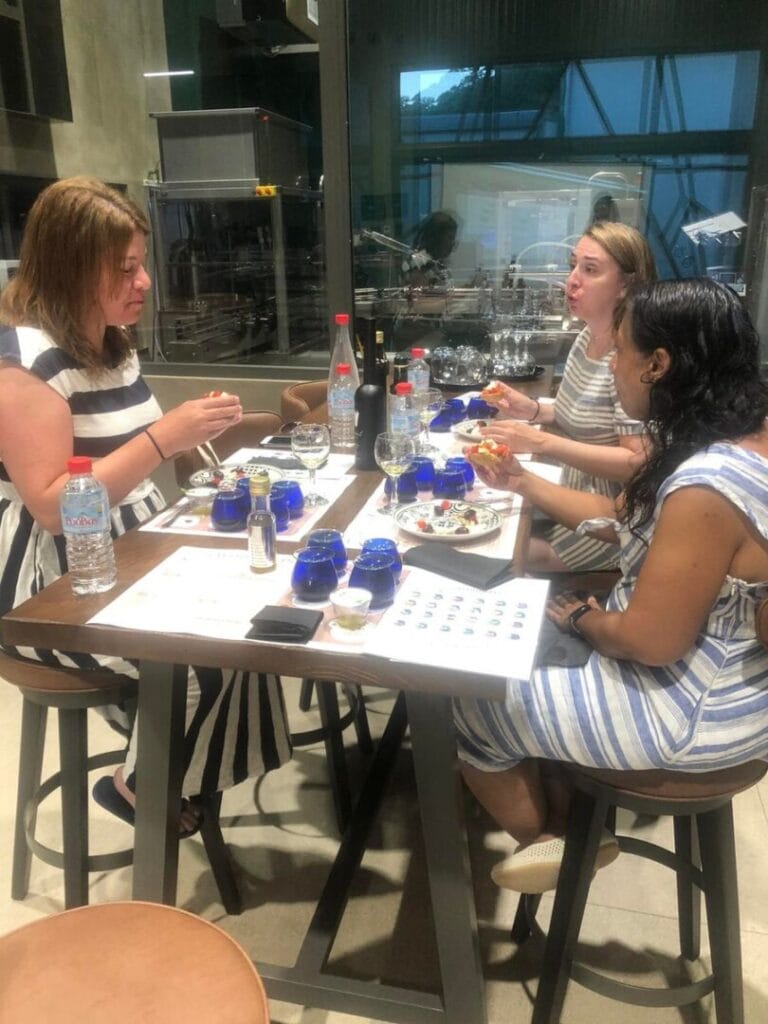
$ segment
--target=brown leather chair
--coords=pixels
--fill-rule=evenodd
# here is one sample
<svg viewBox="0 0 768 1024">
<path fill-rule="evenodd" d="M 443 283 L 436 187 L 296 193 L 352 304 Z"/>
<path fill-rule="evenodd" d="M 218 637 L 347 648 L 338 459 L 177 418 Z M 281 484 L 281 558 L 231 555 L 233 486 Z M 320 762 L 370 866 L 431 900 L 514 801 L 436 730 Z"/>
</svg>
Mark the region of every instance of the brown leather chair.
<svg viewBox="0 0 768 1024">
<path fill-rule="evenodd" d="M 69 910 L 34 921 L 0 938 L 0 976 L 3 980 L 0 1002 L 0 1024 L 50 1024 L 103 1024 L 105 1020 L 160 1022 L 174 1024 L 270 1024 L 269 1008 L 262 980 L 244 950 L 221 928 L 188 912 L 160 904 L 137 902 L 114 902 Z"/>
<path fill-rule="evenodd" d="M 294 423 L 301 422 L 312 413 L 319 418 L 312 418 L 313 422 L 327 422 L 327 379 L 317 380 L 300 382 L 290 385 L 283 390 L 280 397 L 280 409 L 283 420 L 287 423 Z"/>
<path fill-rule="evenodd" d="M 272 434 L 278 434 L 283 426 L 283 419 L 275 412 L 264 410 L 244 412 L 241 421 L 225 431 L 211 443 L 213 449 L 222 461 L 242 447 L 256 447 L 263 438 Z M 204 467 L 206 462 L 196 448 L 176 455 L 174 467 L 176 480 L 179 486 L 185 486 L 192 473 Z"/>
</svg>

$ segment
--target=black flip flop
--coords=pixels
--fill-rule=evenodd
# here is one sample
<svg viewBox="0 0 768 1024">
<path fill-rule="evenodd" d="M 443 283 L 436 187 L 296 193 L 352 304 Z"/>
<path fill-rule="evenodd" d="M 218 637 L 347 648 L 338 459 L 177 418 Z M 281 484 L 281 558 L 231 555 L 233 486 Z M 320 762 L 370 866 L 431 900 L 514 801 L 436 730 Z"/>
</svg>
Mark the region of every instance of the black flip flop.
<svg viewBox="0 0 768 1024">
<path fill-rule="evenodd" d="M 117 791 L 113 776 L 104 776 L 96 781 L 92 789 L 93 798 L 98 805 L 131 826 L 135 826 L 135 812 L 133 806 Z M 179 838 L 187 838 L 193 836 L 199 831 L 199 823 L 194 829 L 187 831 L 180 831 Z M 188 806 L 188 801 L 183 799 L 183 807 Z"/>
</svg>

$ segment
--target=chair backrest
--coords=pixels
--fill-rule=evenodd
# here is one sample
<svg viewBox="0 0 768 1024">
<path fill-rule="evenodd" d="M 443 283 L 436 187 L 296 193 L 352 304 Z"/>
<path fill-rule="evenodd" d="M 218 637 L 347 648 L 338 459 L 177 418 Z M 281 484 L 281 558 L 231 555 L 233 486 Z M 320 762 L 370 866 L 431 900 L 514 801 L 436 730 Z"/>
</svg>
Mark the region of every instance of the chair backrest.
<svg viewBox="0 0 768 1024">
<path fill-rule="evenodd" d="M 322 379 L 295 383 L 283 389 L 280 398 L 280 409 L 283 420 L 287 423 L 294 422 L 301 422 L 305 416 L 327 403 L 327 379 Z"/>
<path fill-rule="evenodd" d="M 3 980 L 0 1002 L 0 1024 L 22 1021 L 31 1024 L 59 1021 L 68 1024 L 101 1024 L 105 1021 L 160 1021 L 171 1024 L 269 1024 L 269 1011 L 262 981 L 244 950 L 219 927 L 188 912 L 167 906 L 140 902 L 115 902 L 81 907 L 36 920 L 0 938 L 0 976 Z"/>
<path fill-rule="evenodd" d="M 283 425 L 283 420 L 277 413 L 265 410 L 245 411 L 240 422 L 226 430 L 217 438 L 211 444 L 222 461 L 242 447 L 255 447 L 266 436 L 279 433 Z M 204 460 L 196 449 L 176 455 L 174 466 L 176 480 L 179 486 L 184 486 L 192 473 L 204 467 Z"/>
</svg>

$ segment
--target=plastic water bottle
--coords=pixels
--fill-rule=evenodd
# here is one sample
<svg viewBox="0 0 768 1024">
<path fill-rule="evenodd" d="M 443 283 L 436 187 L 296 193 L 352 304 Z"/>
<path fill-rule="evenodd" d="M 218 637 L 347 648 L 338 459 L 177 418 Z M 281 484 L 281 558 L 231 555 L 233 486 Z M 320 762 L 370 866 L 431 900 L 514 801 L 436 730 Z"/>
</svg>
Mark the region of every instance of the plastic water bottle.
<svg viewBox="0 0 768 1024">
<path fill-rule="evenodd" d="M 414 395 L 425 392 L 430 387 L 430 370 L 428 365 L 424 359 L 425 351 L 423 348 L 417 348 L 415 347 L 411 349 L 411 359 L 407 368 L 407 380 L 412 386 Z"/>
<path fill-rule="evenodd" d="M 62 528 L 66 545 L 66 554 L 72 589 L 75 594 L 92 594 L 107 591 L 115 584 L 117 574 L 110 528 L 111 522 L 109 501 L 105 488 L 92 474 L 92 461 L 89 457 L 76 456 L 67 460 L 67 467 L 70 477 L 60 494 L 60 509 Z"/>
<path fill-rule="evenodd" d="M 353 385 L 353 395 L 360 383 L 358 370 L 350 335 L 349 322 L 349 315 L 345 313 L 337 313 L 335 317 L 336 331 L 334 343 L 331 355 L 329 379 L 329 392 L 335 378 L 335 369 L 340 363 L 349 365 L 349 370 Z"/>
<path fill-rule="evenodd" d="M 399 382 L 395 388 L 395 393 L 390 402 L 390 432 L 404 434 L 417 441 L 420 429 L 420 421 L 419 412 L 413 401 L 413 389 L 410 382 Z"/>
<path fill-rule="evenodd" d="M 328 396 L 328 409 L 332 444 L 339 449 L 355 448 L 355 393 L 357 386 L 353 383 L 350 364 L 342 362 L 336 365 L 334 376 L 329 387 Z"/>
</svg>

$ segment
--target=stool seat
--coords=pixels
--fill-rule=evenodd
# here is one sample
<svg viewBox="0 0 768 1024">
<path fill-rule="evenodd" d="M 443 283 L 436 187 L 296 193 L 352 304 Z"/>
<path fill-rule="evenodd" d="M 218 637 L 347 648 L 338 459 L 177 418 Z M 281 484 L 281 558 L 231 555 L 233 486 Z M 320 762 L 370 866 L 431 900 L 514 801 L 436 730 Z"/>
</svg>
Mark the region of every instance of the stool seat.
<svg viewBox="0 0 768 1024">
<path fill-rule="evenodd" d="M 135 680 L 106 671 L 71 669 L 60 666 L 50 666 L 40 662 L 18 659 L 0 650 L 0 675 L 8 682 L 27 691 L 38 691 L 44 693 L 64 693 L 85 694 L 93 691 L 134 689 L 136 685 Z"/>
<path fill-rule="evenodd" d="M 135 902 L 120 902 L 76 908 L 33 922 L 0 938 L 0 976 L 3 980 L 0 1002 L 0 1024 L 102 1024 L 106 1021 L 138 1021 L 149 1024 L 269 1024 L 269 1011 L 263 984 L 253 964 L 238 944 L 220 928 L 188 912 L 158 904 Z"/>
<path fill-rule="evenodd" d="M 768 772 L 768 762 L 752 761 L 731 768 L 699 773 L 656 769 L 639 771 L 627 771 L 596 769 L 579 766 L 569 768 L 572 773 L 608 786 L 624 794 L 635 794 L 659 800 L 680 800 L 691 801 L 733 796 L 757 783 Z"/>
</svg>

